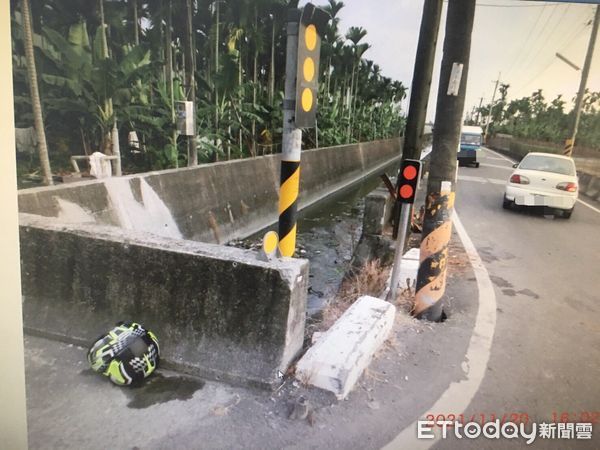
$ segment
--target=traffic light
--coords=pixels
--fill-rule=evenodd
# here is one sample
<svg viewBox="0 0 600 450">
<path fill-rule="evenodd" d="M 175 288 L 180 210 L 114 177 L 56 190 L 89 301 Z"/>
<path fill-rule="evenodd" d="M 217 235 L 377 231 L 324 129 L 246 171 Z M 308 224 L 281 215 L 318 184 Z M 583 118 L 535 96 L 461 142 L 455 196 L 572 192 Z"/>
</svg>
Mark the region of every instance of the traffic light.
<svg viewBox="0 0 600 450">
<path fill-rule="evenodd" d="M 299 24 L 298 43 L 298 51 L 296 83 L 295 127 L 300 128 L 314 127 L 316 122 L 316 111 L 318 88 L 318 82 L 321 36 L 330 16 L 326 11 L 316 7 L 308 2 L 303 9 Z"/>
<path fill-rule="evenodd" d="M 411 204 L 414 203 L 415 198 L 420 176 L 421 162 L 418 160 L 407 159 L 402 161 L 397 186 L 397 201 L 401 203 L 407 203 Z"/>
</svg>

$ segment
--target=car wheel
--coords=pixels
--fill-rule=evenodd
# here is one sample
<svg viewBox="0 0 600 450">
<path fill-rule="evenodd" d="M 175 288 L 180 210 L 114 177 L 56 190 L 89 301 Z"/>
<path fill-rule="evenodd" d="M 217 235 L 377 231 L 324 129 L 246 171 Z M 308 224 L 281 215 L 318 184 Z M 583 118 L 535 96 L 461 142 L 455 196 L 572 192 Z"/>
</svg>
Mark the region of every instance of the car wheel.
<svg viewBox="0 0 600 450">
<path fill-rule="evenodd" d="M 502 205 L 503 209 L 511 209 L 513 202 L 507 199 L 506 196 L 504 196 Z"/>
<path fill-rule="evenodd" d="M 561 214 L 562 218 L 567 219 L 569 219 L 571 216 L 574 208 L 572 208 L 568 210 L 563 210 Z"/>
<path fill-rule="evenodd" d="M 479 168 L 480 167 L 480 163 L 479 162 L 475 162 L 474 164 L 475 168 Z"/>
</svg>

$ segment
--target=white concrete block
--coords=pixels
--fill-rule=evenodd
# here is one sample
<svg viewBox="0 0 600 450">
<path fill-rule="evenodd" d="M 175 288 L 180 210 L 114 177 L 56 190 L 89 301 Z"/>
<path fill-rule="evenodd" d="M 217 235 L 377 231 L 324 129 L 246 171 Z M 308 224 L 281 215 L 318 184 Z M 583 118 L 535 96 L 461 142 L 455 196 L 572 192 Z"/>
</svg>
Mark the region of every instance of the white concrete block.
<svg viewBox="0 0 600 450">
<path fill-rule="evenodd" d="M 401 262 L 399 278 L 399 285 L 403 288 L 407 287 L 406 279 L 410 279 L 411 287 L 415 284 L 419 267 L 419 260 L 409 259 L 403 258 Z"/>
<path fill-rule="evenodd" d="M 368 296 L 362 296 L 342 315 L 328 331 L 324 333 L 299 361 L 296 368 L 296 378 L 302 382 L 333 392 L 340 399 L 345 398 L 352 389 L 360 376 L 372 360 L 373 356 L 390 334 L 393 326 L 395 314 L 395 306 L 383 300 Z"/>
<path fill-rule="evenodd" d="M 418 261 L 420 257 L 420 249 L 418 248 L 412 248 L 406 252 L 403 256 L 403 260 L 409 259 L 410 260 L 416 260 Z"/>
</svg>

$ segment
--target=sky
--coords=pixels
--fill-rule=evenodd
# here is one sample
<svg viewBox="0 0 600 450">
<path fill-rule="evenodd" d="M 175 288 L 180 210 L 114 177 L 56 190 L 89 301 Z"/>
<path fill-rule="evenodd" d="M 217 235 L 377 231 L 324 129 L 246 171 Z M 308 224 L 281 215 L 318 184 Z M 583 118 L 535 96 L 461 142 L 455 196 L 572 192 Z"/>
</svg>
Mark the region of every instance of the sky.
<svg viewBox="0 0 600 450">
<path fill-rule="evenodd" d="M 541 88 L 548 102 L 560 93 L 567 102 L 567 110 L 572 108 L 572 99 L 578 90 L 581 74 L 554 56 L 557 51 L 577 65 L 582 68 L 591 31 L 591 24 L 596 6 L 587 4 L 507 0 L 478 0 L 473 30 L 465 109 L 465 113 L 478 105 L 482 96 L 484 104 L 490 102 L 496 81 L 500 72 L 500 82 L 509 84 L 508 99 L 525 97 Z M 423 5 L 423 0 L 343 0 L 345 6 L 340 12 L 340 33 L 345 33 L 350 26 L 360 26 L 368 30 L 364 41 L 372 46 L 363 56 L 372 60 L 380 66 L 384 75 L 400 81 L 410 87 Z M 446 2 L 440 28 L 427 119 L 432 122 L 435 115 L 435 108 L 444 34 Z M 600 91 L 600 42 L 597 42 L 587 85 L 590 90 Z M 408 102 L 403 101 L 403 107 L 407 108 Z M 312 0 L 316 5 L 322 2 Z"/>
</svg>

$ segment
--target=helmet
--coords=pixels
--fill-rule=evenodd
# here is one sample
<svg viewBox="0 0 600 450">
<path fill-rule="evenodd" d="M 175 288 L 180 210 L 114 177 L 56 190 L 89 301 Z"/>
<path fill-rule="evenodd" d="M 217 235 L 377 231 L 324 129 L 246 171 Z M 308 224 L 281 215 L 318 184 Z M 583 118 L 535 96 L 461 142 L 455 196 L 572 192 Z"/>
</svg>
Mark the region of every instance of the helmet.
<svg viewBox="0 0 600 450">
<path fill-rule="evenodd" d="M 142 325 L 131 322 L 121 322 L 106 334 L 100 337 L 90 349 L 87 356 L 92 369 L 110 378 L 117 385 L 138 385 L 156 369 L 159 361 L 160 351 L 157 337 L 150 331 L 145 329 Z"/>
</svg>

